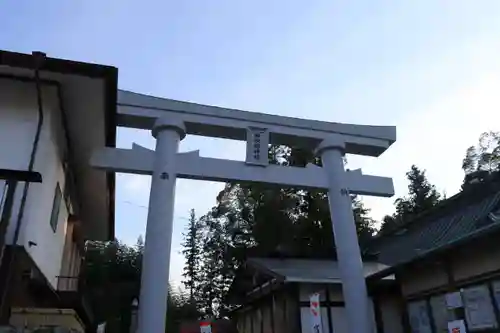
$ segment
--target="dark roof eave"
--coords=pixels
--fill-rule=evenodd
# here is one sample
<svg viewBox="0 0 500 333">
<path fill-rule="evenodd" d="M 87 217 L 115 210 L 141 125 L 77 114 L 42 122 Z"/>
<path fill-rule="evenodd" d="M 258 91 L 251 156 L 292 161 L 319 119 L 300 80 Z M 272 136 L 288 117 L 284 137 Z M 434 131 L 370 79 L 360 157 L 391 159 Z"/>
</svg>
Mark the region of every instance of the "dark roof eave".
<svg viewBox="0 0 500 333">
<path fill-rule="evenodd" d="M 115 67 L 75 61 L 45 57 L 43 65 L 43 70 L 63 74 L 72 74 L 95 78 L 103 78 L 105 82 L 105 145 L 109 147 L 116 147 L 116 109 L 118 82 L 118 69 Z M 29 69 L 33 69 L 33 56 L 29 54 L 0 50 L 0 65 Z M 108 205 L 109 209 L 108 218 L 108 239 L 113 241 L 115 230 L 115 174 L 107 172 Z"/>
<path fill-rule="evenodd" d="M 247 263 L 249 266 L 254 268 L 255 270 L 265 274 L 278 280 L 283 281 L 287 278 L 286 277 L 280 274 L 279 274 L 273 270 L 268 268 L 253 260 L 254 258 L 248 258 Z M 256 259 L 258 259 L 259 258 L 255 258 Z"/>
<path fill-rule="evenodd" d="M 500 230 L 500 223 L 493 223 L 478 230 L 471 234 L 465 236 L 438 248 L 428 251 L 421 253 L 415 257 L 408 261 L 400 263 L 373 274 L 367 277 L 366 280 L 368 282 L 373 282 L 381 279 L 395 273 L 403 268 L 420 261 L 441 255 L 445 252 L 448 251 L 484 236 L 486 236 L 491 232 Z"/>
<path fill-rule="evenodd" d="M 494 192 L 498 192 L 500 189 L 500 171 L 495 172 L 496 176 L 492 178 L 492 180 L 484 184 L 479 184 L 474 189 L 462 190 L 451 197 L 441 201 L 435 206 L 414 216 L 407 221 L 400 224 L 395 228 L 383 234 L 378 235 L 369 242 L 368 246 L 374 245 L 384 241 L 398 232 L 409 227 L 414 224 L 440 211 L 449 209 L 455 205 L 461 200 L 471 201 L 470 198 L 474 198 L 471 200 L 478 200 Z M 478 190 L 481 190 L 481 195 L 478 195 Z"/>
<path fill-rule="evenodd" d="M 5 180 L 11 180 L 15 181 L 28 182 L 41 183 L 42 181 L 42 177 L 40 173 L 38 172 L 20 170 L 4 169 L 0 169 L 0 179 Z"/>
</svg>

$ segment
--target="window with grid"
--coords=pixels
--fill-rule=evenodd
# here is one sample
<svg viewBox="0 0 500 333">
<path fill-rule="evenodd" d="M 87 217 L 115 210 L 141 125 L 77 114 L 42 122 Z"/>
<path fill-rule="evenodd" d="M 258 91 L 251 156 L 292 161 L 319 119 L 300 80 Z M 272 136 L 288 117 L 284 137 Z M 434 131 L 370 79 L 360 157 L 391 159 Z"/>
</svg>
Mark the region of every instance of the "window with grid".
<svg viewBox="0 0 500 333">
<path fill-rule="evenodd" d="M 463 296 L 466 319 L 469 331 L 473 331 L 497 328 L 497 322 L 491 297 L 487 285 L 478 285 L 463 289 L 462 294 Z"/>
</svg>

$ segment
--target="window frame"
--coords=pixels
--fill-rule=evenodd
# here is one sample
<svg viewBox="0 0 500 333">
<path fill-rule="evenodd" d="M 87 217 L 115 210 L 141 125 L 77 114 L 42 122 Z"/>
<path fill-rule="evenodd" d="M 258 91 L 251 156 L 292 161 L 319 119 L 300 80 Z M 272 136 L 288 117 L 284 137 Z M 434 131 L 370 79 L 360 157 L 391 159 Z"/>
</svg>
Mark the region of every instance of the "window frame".
<svg viewBox="0 0 500 333">
<path fill-rule="evenodd" d="M 494 284 L 496 283 L 500 288 L 500 277 L 499 272 L 485 279 L 478 279 L 472 282 L 469 282 L 457 285 L 455 292 L 460 292 L 463 305 L 464 317 L 463 319 L 467 328 L 467 331 L 480 333 L 482 332 L 487 333 L 500 332 L 500 306 L 497 304 L 494 291 Z M 481 287 L 481 286 L 486 287 L 489 292 L 488 295 L 488 299 L 491 304 L 497 325 L 497 328 L 470 329 L 468 326 L 468 319 L 465 313 L 465 307 L 463 291 L 468 288 Z M 408 303 L 425 302 L 426 306 L 427 306 L 431 329 L 432 333 L 439 333 L 436 327 L 435 319 L 433 313 L 431 303 L 431 298 L 443 295 L 444 296 L 451 292 L 442 290 L 435 290 L 434 292 L 426 293 L 419 296 L 407 298 L 406 303 L 405 312 L 409 315 Z"/>
<path fill-rule="evenodd" d="M 488 299 L 493 307 L 493 311 L 497 325 L 497 328 L 490 328 L 469 330 L 464 307 L 460 308 L 463 312 L 463 318 L 467 331 L 467 332 L 490 333 L 500 333 L 500 302 L 497 303 L 495 296 L 495 290 L 494 286 L 496 283 L 498 296 L 500 293 L 500 270 L 498 270 L 482 276 L 455 284 L 452 292 L 449 287 L 445 288 L 441 287 L 435 289 L 405 297 L 406 306 L 404 307 L 404 311 L 409 317 L 409 303 L 424 302 L 427 306 L 429 318 L 432 330 L 432 333 L 439 333 L 436 328 L 435 321 L 431 308 L 430 299 L 435 296 L 444 295 L 453 292 L 460 292 L 462 304 L 465 306 L 463 296 L 463 290 L 468 288 L 482 286 L 488 287 L 489 295 Z"/>
<path fill-rule="evenodd" d="M 497 314 L 495 312 L 496 310 L 494 304 L 495 300 L 491 297 L 490 288 L 491 281 L 486 283 L 482 283 L 466 287 L 460 290 L 462 296 L 465 313 L 465 318 L 467 325 L 468 330 L 471 332 L 483 331 L 488 330 L 498 330 L 499 326 Z M 475 324 L 471 322 L 471 317 L 470 302 L 468 305 L 468 300 L 466 296 L 466 292 L 478 291 L 479 290 L 484 293 L 485 300 L 489 300 L 489 309 L 493 318 L 491 318 L 494 322 L 492 326 L 481 324 Z"/>
<path fill-rule="evenodd" d="M 413 333 L 415 328 L 412 321 L 415 317 L 413 312 L 413 314 L 410 313 L 410 307 L 414 307 L 415 311 L 417 308 L 419 311 L 418 319 L 419 323 L 419 332 L 423 332 L 420 325 L 422 317 L 422 309 L 425 317 L 424 318 L 428 325 L 426 327 L 428 332 L 434 332 L 433 320 L 431 312 L 429 303 L 425 297 L 424 299 L 412 300 L 407 303 L 407 310 L 410 322 L 410 328 Z"/>
</svg>

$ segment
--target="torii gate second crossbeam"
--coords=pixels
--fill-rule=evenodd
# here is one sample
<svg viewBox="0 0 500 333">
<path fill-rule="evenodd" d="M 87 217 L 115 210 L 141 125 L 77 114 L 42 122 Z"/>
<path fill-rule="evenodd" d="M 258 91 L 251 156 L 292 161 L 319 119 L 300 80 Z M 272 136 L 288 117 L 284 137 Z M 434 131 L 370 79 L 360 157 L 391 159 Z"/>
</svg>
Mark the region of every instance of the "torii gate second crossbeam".
<svg viewBox="0 0 500 333">
<path fill-rule="evenodd" d="M 283 187 L 314 188 L 327 190 L 348 321 L 349 332 L 368 333 L 373 332 L 362 262 L 349 193 L 356 194 L 389 197 L 395 194 L 391 178 L 363 175 L 360 170 L 348 171 L 344 169 L 343 154 L 348 153 L 372 156 L 380 156 L 396 139 L 395 127 L 357 125 L 322 122 L 233 110 L 165 99 L 120 91 L 118 107 L 118 126 L 151 129 L 157 143 L 154 151 L 135 145 L 130 149 L 105 148 L 94 153 L 91 163 L 94 167 L 108 171 L 152 175 L 141 281 L 138 333 L 164 332 L 166 311 L 174 205 L 176 178 L 219 181 L 254 182 L 276 185 Z M 203 157 L 197 152 L 178 153 L 179 143 L 188 134 L 241 140 L 246 141 L 247 149 L 246 160 L 242 162 Z M 268 165 L 267 151 L 269 143 L 290 145 L 314 148 L 322 160 L 322 167 L 309 165 L 304 168 Z"/>
</svg>

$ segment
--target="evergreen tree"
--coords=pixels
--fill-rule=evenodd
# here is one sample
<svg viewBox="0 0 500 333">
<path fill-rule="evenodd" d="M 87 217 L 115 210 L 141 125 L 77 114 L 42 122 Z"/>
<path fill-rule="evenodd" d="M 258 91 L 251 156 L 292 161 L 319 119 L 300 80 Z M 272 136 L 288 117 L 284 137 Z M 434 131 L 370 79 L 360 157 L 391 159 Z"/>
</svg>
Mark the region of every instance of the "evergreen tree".
<svg viewBox="0 0 500 333">
<path fill-rule="evenodd" d="M 430 209 L 438 204 L 442 198 L 441 194 L 437 191 L 435 186 L 430 183 L 426 177 L 425 170 L 421 170 L 413 164 L 410 171 L 405 174 L 409 182 L 408 187 L 409 196 L 401 197 L 395 200 L 396 212 L 391 216 L 384 217 L 380 231 L 382 233 L 389 232 L 401 224 L 410 220 L 420 214 Z"/>
<path fill-rule="evenodd" d="M 201 310 L 205 315 L 205 317 L 209 318 L 220 315 L 221 306 L 225 292 L 228 286 L 224 284 L 225 279 L 224 272 L 226 265 L 225 259 L 226 243 L 223 227 L 219 221 L 213 218 L 210 212 L 201 219 L 204 226 L 205 234 L 202 247 L 203 253 L 202 258 L 203 262 L 202 269 L 202 281 L 200 287 L 200 291 L 202 296 L 201 306 Z"/>
<path fill-rule="evenodd" d="M 137 252 L 142 253 L 143 253 L 144 249 L 144 240 L 142 235 L 140 235 L 137 240 L 136 243 L 135 248 Z"/>
<path fill-rule="evenodd" d="M 370 216 L 369 218 L 370 209 L 366 208 L 361 200 L 356 196 L 352 196 L 353 204 L 353 209 L 354 219 L 356 224 L 358 236 L 358 241 L 361 248 L 371 240 L 376 232 L 375 222 Z"/>
<path fill-rule="evenodd" d="M 464 189 L 471 185 L 483 183 L 489 180 L 493 174 L 500 172 L 500 132 L 495 132 L 491 131 L 482 133 L 476 146 L 472 146 L 467 149 L 462 165 L 465 175 L 462 188 Z"/>
<path fill-rule="evenodd" d="M 187 231 L 184 235 L 184 240 L 182 244 L 183 248 L 182 253 L 186 259 L 183 275 L 184 278 L 183 283 L 189 292 L 191 302 L 195 302 L 195 293 L 200 281 L 200 275 L 199 271 L 200 261 L 200 256 L 201 226 L 196 217 L 195 210 L 191 209 L 190 214 Z"/>
</svg>

